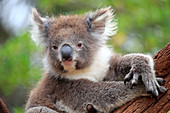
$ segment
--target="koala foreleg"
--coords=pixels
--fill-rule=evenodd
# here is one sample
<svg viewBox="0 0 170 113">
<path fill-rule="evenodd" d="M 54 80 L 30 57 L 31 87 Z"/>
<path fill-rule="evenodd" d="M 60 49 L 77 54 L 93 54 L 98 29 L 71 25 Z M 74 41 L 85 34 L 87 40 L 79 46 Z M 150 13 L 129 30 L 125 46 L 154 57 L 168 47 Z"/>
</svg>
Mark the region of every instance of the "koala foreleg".
<svg viewBox="0 0 170 113">
<path fill-rule="evenodd" d="M 132 86 L 136 86 L 134 85 L 138 84 L 138 79 L 139 81 L 140 77 L 145 86 L 147 92 L 151 94 L 156 99 L 159 94 L 159 92 L 163 92 L 167 90 L 162 86 L 161 86 L 157 83 L 163 81 L 163 79 L 159 78 L 158 79 L 155 75 L 153 59 L 149 55 L 137 54 L 129 54 L 118 58 L 116 63 L 110 63 L 112 64 L 111 67 L 113 67 L 113 68 L 109 70 L 110 78 L 111 76 L 114 78 L 124 78 L 124 82 L 126 85 L 126 82 L 130 82 Z M 115 58 L 116 58 L 116 57 L 112 57 Z"/>
</svg>

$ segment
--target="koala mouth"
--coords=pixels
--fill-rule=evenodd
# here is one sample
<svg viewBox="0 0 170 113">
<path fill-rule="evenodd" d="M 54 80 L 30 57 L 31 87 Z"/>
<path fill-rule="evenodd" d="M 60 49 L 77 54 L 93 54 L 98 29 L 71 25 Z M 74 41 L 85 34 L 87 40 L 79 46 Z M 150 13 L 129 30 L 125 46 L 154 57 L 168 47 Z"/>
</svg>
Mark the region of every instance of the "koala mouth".
<svg viewBox="0 0 170 113">
<path fill-rule="evenodd" d="M 75 69 L 76 61 L 72 60 L 73 61 L 62 61 L 62 63 L 61 63 L 64 69 L 64 71 L 68 73 L 69 72 L 73 72 Z"/>
<path fill-rule="evenodd" d="M 77 71 L 75 70 L 80 70 L 84 68 L 85 67 L 83 67 L 81 62 L 76 60 L 71 60 L 73 61 L 62 61 L 61 64 L 63 68 L 63 71 L 66 75 L 68 73 L 72 73 L 73 71 L 73 73 Z"/>
<path fill-rule="evenodd" d="M 68 61 L 62 62 L 62 63 L 64 67 L 66 66 L 67 67 L 71 67 L 75 66 L 75 61 L 71 60 L 73 61 Z"/>
</svg>

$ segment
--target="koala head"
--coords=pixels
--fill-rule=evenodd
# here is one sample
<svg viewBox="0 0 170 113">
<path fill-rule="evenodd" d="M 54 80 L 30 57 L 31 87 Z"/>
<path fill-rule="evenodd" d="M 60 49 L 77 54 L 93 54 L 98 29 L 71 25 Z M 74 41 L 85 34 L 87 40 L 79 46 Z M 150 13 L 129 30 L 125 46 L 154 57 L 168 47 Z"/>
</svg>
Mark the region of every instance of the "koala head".
<svg viewBox="0 0 170 113">
<path fill-rule="evenodd" d="M 101 48 L 105 46 L 105 43 L 108 37 L 113 35 L 116 33 L 116 29 L 117 29 L 116 23 L 113 19 L 113 13 L 110 7 L 108 8 L 103 8 L 98 10 L 94 12 L 90 12 L 84 15 L 69 15 L 67 16 L 61 15 L 57 17 L 45 18 L 40 17 L 40 16 L 34 8 L 32 11 L 32 27 L 31 36 L 34 41 L 41 46 L 45 46 L 45 65 L 50 71 L 55 72 L 61 74 L 73 73 L 77 71 L 83 70 L 89 67 L 93 64 L 94 60 L 99 60 L 95 57 L 100 49 Z"/>
</svg>

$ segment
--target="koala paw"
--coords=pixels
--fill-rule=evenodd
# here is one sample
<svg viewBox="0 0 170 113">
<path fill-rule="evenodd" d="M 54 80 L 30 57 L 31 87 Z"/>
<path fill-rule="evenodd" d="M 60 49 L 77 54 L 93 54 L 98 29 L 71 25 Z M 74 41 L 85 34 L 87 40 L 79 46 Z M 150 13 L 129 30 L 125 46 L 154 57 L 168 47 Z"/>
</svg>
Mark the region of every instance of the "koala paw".
<svg viewBox="0 0 170 113">
<path fill-rule="evenodd" d="M 159 94 L 160 93 L 165 92 L 167 91 L 165 87 L 159 85 L 161 84 L 166 81 L 164 80 L 163 79 L 159 77 L 155 77 L 155 75 L 150 73 L 139 73 L 141 74 L 137 73 L 137 71 L 136 70 L 132 68 L 129 73 L 125 76 L 124 80 L 124 84 L 126 84 L 126 82 L 130 82 L 132 86 L 132 87 L 138 84 L 139 82 L 139 80 L 143 82 L 145 86 L 147 93 L 151 94 L 153 98 L 154 97 L 156 101 Z"/>
<path fill-rule="evenodd" d="M 49 108 L 42 106 L 37 107 L 30 108 L 24 113 L 59 113 Z"/>
</svg>

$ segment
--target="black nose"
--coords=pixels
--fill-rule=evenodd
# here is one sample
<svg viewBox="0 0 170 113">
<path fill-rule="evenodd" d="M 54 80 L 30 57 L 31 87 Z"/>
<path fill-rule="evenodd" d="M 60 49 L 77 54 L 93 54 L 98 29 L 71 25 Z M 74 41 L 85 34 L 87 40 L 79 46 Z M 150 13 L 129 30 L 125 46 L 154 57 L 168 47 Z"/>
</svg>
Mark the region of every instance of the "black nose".
<svg viewBox="0 0 170 113">
<path fill-rule="evenodd" d="M 63 62 L 69 60 L 67 61 L 72 61 L 72 51 L 73 51 L 71 47 L 67 44 L 63 45 L 61 48 L 61 52 L 62 60 Z"/>
</svg>

